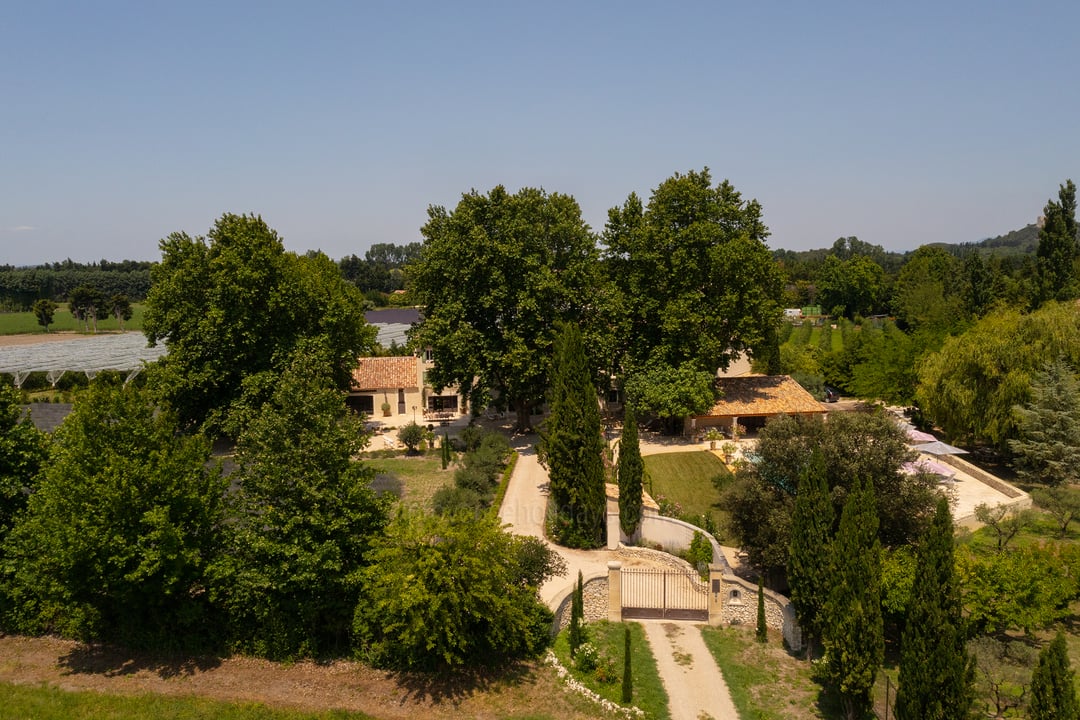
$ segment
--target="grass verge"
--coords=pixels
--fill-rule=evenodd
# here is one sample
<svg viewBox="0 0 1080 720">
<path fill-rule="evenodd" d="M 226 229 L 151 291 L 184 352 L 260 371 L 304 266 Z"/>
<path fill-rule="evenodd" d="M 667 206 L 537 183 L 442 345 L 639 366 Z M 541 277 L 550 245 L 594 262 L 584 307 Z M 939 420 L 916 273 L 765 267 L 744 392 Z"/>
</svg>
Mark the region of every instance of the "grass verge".
<svg viewBox="0 0 1080 720">
<path fill-rule="evenodd" d="M 214 718 L 218 720 L 365 720 L 372 717 L 361 713 L 339 711 L 310 713 L 276 710 L 256 703 L 235 704 L 198 698 L 168 697 L 159 695 L 121 696 L 85 691 L 67 691 L 45 686 L 29 686 L 0 683 L 0 704 L 4 717 L 21 718 L 34 718 L 38 720 L 75 720 L 109 718 L 124 718 L 128 720 L 194 720 L 200 718 Z"/>
<path fill-rule="evenodd" d="M 764 720 L 808 720 L 812 718 L 837 719 L 842 717 L 841 710 L 812 677 L 811 665 L 792 656 L 783 649 L 771 634 L 767 644 L 756 643 L 753 627 L 712 628 L 707 627 L 702 629 L 704 640 L 722 672 L 740 717 Z"/>
<path fill-rule="evenodd" d="M 587 641 L 599 648 L 602 657 L 609 658 L 616 669 L 614 682 L 599 682 L 594 673 L 585 673 L 575 668 L 570 656 L 566 631 L 559 633 L 553 646 L 553 650 L 560 663 L 570 671 L 574 678 L 607 700 L 620 704 L 621 694 L 621 681 L 624 658 L 624 627 L 630 626 L 633 681 L 633 705 L 646 712 L 648 718 L 659 720 L 670 718 L 667 695 L 657 670 L 655 659 L 645 637 L 643 628 L 637 623 L 612 623 L 606 620 L 585 625 Z"/>
<path fill-rule="evenodd" d="M 648 455 L 643 458 L 648 480 L 646 488 L 655 500 L 662 497 L 681 506 L 681 516 L 710 516 L 718 530 L 715 537 L 721 544 L 733 544 L 727 536 L 728 513 L 717 506 L 721 498 L 721 488 L 730 483 L 733 477 L 719 457 L 708 451 L 689 451 L 685 452 Z"/>
</svg>

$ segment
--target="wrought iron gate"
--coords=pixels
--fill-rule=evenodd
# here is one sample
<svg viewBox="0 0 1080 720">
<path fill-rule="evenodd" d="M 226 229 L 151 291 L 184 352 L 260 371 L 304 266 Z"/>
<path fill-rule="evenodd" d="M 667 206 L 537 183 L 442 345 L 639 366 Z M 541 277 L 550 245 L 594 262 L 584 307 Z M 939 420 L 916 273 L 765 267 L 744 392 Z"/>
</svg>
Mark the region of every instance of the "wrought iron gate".
<svg viewBox="0 0 1080 720">
<path fill-rule="evenodd" d="M 708 605 L 709 601 L 708 585 L 690 574 L 678 571 L 635 568 L 622 568 L 622 618 L 657 619 L 670 619 L 708 621 L 709 613 Z"/>
</svg>

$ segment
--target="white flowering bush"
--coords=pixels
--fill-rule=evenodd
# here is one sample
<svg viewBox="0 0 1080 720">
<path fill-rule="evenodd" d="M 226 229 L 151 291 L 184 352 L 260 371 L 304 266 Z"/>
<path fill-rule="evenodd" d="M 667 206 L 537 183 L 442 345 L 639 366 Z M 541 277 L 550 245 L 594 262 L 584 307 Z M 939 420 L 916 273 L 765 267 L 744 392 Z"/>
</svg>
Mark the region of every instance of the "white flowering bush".
<svg viewBox="0 0 1080 720">
<path fill-rule="evenodd" d="M 591 643 L 587 642 L 579 646 L 574 656 L 574 662 L 578 669 L 586 673 L 594 671 L 600 662 L 601 658 L 599 649 Z"/>
</svg>

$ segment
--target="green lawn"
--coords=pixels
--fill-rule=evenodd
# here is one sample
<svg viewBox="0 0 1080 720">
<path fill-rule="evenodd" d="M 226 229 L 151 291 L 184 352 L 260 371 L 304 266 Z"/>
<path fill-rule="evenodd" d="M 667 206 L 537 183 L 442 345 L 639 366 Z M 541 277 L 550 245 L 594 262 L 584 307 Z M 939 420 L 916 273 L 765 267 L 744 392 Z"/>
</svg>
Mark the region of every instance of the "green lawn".
<svg viewBox="0 0 1080 720">
<path fill-rule="evenodd" d="M 374 469 L 377 474 L 376 487 L 381 490 L 389 490 L 400 498 L 400 502 L 404 505 L 431 510 L 431 499 L 437 490 L 448 485 L 452 485 L 455 466 L 451 465 L 447 470 L 442 470 L 439 452 L 415 456 L 401 456 L 390 458 L 378 458 L 364 459 L 362 463 Z"/>
<path fill-rule="evenodd" d="M 721 460 L 711 452 L 697 450 L 677 453 L 664 453 L 644 456 L 645 470 L 647 474 L 646 489 L 654 499 L 665 498 L 680 505 L 684 516 L 710 515 L 719 529 L 716 539 L 723 544 L 731 544 L 726 541 L 727 513 L 716 506 L 721 498 L 721 492 L 713 480 L 721 477 L 720 486 L 725 487 L 733 478 Z"/>
<path fill-rule="evenodd" d="M 0 335 L 36 333 L 44 333 L 44 329 L 39 325 L 32 312 L 0 312 Z M 64 331 L 85 332 L 82 323 L 74 318 L 68 310 L 66 304 L 60 304 L 54 316 L 54 323 L 49 327 L 50 332 L 55 331 Z M 143 304 L 133 303 L 132 308 L 133 314 L 132 318 L 124 323 L 124 329 L 128 331 L 142 331 Z M 115 318 L 111 317 L 99 320 L 97 324 L 99 332 L 115 332 L 119 330 L 119 325 Z"/>
<path fill-rule="evenodd" d="M 372 717 L 365 714 L 340 711 L 309 713 L 276 710 L 254 703 L 235 704 L 195 698 L 178 698 L 154 695 L 128 697 L 103 694 L 95 692 L 71 692 L 49 687 L 16 685 L 0 683 L 0 715 L 7 718 L 33 718 L 37 720 L 100 720 L 108 718 L 131 720 L 196 720 L 210 718 L 217 720 L 362 720 Z"/>
<path fill-rule="evenodd" d="M 615 680 L 611 682 L 599 682 L 593 673 L 583 673 L 575 668 L 570 657 L 566 631 L 561 632 L 554 643 L 553 650 L 560 663 L 569 670 L 575 678 L 602 697 L 618 704 L 621 698 L 621 682 L 624 659 L 624 627 L 630 626 L 633 685 L 633 704 L 647 713 L 648 719 L 659 720 L 669 718 L 668 698 L 657 670 L 655 660 L 640 623 L 612 623 L 606 620 L 585 625 L 587 639 L 601 651 L 601 656 L 612 659 L 615 670 Z"/>
</svg>

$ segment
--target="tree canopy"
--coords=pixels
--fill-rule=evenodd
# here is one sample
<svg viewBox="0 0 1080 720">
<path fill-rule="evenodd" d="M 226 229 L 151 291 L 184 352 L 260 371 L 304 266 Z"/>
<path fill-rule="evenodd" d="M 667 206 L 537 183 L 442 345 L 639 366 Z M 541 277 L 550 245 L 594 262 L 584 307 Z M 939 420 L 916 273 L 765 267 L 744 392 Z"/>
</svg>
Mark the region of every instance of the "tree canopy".
<svg viewBox="0 0 1080 720">
<path fill-rule="evenodd" d="M 310 656 L 348 648 L 352 615 L 365 553 L 371 538 L 385 526 L 388 503 L 369 487 L 374 473 L 353 458 L 365 446 L 367 437 L 358 418 L 346 409 L 343 395 L 333 387 L 331 353 L 324 343 L 305 341 L 298 346 L 272 396 L 246 426 L 238 441 L 234 518 L 226 530 L 225 551 L 211 569 L 214 601 L 226 608 L 231 623 L 230 640 L 242 650 L 277 658 Z"/>
<path fill-rule="evenodd" d="M 606 246 L 605 263 L 615 289 L 616 303 L 621 309 L 615 345 L 615 361 L 632 373 L 651 364 L 673 369 L 688 363 L 693 369 L 714 373 L 718 367 L 724 368 L 742 352 L 760 353 L 780 317 L 781 275 L 764 242 L 768 234 L 758 201 L 746 201 L 728 180 L 713 186 L 709 168 L 684 175 L 677 173 L 657 186 L 646 205 L 633 193 L 622 206 L 610 209 L 603 239 Z"/>
<path fill-rule="evenodd" d="M 856 481 L 844 504 L 839 525 L 831 550 L 832 583 L 824 611 L 823 625 L 828 677 L 838 692 L 847 718 L 853 720 L 865 717 L 872 704 L 871 694 L 884 654 L 883 622 L 881 604 L 881 546 L 878 537 L 873 484 Z"/>
<path fill-rule="evenodd" d="M 24 509 L 38 473 L 44 464 L 48 454 L 48 442 L 46 436 L 35 428 L 28 415 L 23 414 L 18 391 L 10 384 L 0 383 L 0 543 L 11 528 L 17 513 Z"/>
<path fill-rule="evenodd" d="M 152 283 L 143 320 L 144 331 L 151 344 L 164 341 L 169 351 L 150 375 L 153 388 L 176 412 L 184 425 L 205 425 L 207 430 L 235 436 L 243 425 L 238 416 L 250 412 L 267 400 L 280 373 L 303 338 L 323 337 L 330 351 L 336 388 L 346 389 L 358 356 L 372 350 L 376 333 L 363 319 L 364 300 L 356 288 L 342 279 L 336 264 L 320 253 L 299 256 L 285 251 L 281 238 L 259 216 L 226 214 L 217 220 L 206 237 L 191 238 L 186 233 L 175 233 L 161 241 L 162 261 L 152 268 Z"/>
<path fill-rule="evenodd" d="M 1001 310 L 988 314 L 962 334 L 948 338 L 939 351 L 928 355 L 920 370 L 916 397 L 927 416 L 950 436 L 963 441 L 986 441 L 1001 446 L 1019 437 L 1020 418 L 1014 411 L 1015 406 L 1025 404 L 1031 398 L 1032 378 L 1047 359 L 1062 358 L 1074 367 L 1080 366 L 1080 311 L 1074 305 L 1050 302 L 1031 314 L 1015 310 Z"/>
<path fill-rule="evenodd" d="M 220 546 L 225 484 L 217 467 L 209 464 L 210 445 L 202 438 L 178 436 L 174 417 L 156 407 L 143 391 L 98 382 L 78 398 L 73 411 L 54 435 L 55 449 L 23 516 L 8 535 L 3 579 L 11 604 L 10 624 L 22 632 L 53 632 L 86 640 L 108 639 L 138 646 L 198 645 L 217 641 L 204 624 L 209 612 L 203 580 L 205 567 Z"/>
<path fill-rule="evenodd" d="M 491 514 L 467 512 L 449 515 L 430 515 L 401 510 L 374 544 L 367 557 L 369 564 L 361 573 L 361 598 L 356 607 L 354 630 L 362 655 L 378 665 L 409 669 L 437 670 L 469 665 L 493 664 L 509 659 L 535 656 L 548 645 L 552 614 L 539 599 L 538 589 L 545 579 L 566 570 L 546 547 L 528 538 L 520 538 L 505 532 Z"/>
<path fill-rule="evenodd" d="M 1076 297 L 1076 271 L 1074 263 L 1077 256 L 1076 187 L 1071 179 L 1059 186 L 1058 202 L 1050 200 L 1044 210 L 1044 223 L 1039 233 L 1039 240 L 1037 248 L 1038 294 L 1039 301 L 1056 300 L 1067 300 Z"/>
<path fill-rule="evenodd" d="M 1014 461 L 1020 475 L 1028 480 L 1054 486 L 1080 481 L 1080 384 L 1073 369 L 1064 358 L 1057 358 L 1034 375 L 1031 386 L 1031 399 L 1026 403 L 1013 409 L 1019 419 L 1018 438 L 1009 440 L 1008 444 L 1014 455 Z"/>
<path fill-rule="evenodd" d="M 541 458 L 549 469 L 549 487 L 554 512 L 555 535 L 559 542 L 574 547 L 598 547 L 603 540 L 606 500 L 603 458 L 604 442 L 602 437 L 597 394 L 585 357 L 581 334 L 576 325 L 566 324 L 557 340 L 551 392 L 551 413 L 544 426 L 540 447 Z"/>
<path fill-rule="evenodd" d="M 896 701 L 896 717 L 902 720 L 944 720 L 967 717 L 973 701 L 974 664 L 965 647 L 966 638 L 959 585 L 955 576 L 953 524 L 947 498 L 941 497 L 938 502 L 933 520 L 918 549 L 916 571 L 901 644 L 899 688 Z"/>
<path fill-rule="evenodd" d="M 558 322 L 580 322 L 589 299 L 597 271 L 595 240 L 581 217 L 580 206 L 571 196 L 526 187 L 512 195 L 501 185 L 482 195 L 475 191 L 465 194 L 451 213 L 441 206 L 430 206 L 419 259 L 408 267 L 412 291 L 424 309 L 424 319 L 411 338 L 420 347 L 431 347 L 435 364 L 428 377 L 436 389 L 456 384 L 477 411 L 492 402 L 517 412 L 519 430 L 529 427 L 530 408 L 542 401 L 549 386 L 552 351 Z"/>
</svg>

